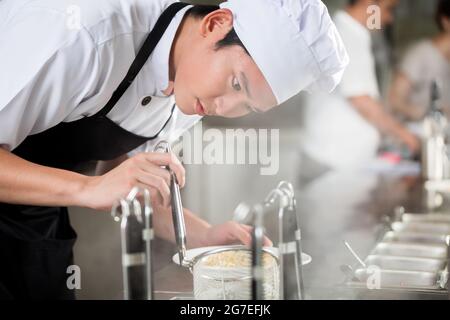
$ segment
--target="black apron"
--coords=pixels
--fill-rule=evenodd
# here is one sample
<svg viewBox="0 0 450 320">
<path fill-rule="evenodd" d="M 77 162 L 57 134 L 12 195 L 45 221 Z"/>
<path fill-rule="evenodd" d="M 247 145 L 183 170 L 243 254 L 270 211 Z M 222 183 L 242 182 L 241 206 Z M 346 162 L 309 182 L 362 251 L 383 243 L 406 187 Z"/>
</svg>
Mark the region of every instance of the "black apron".
<svg viewBox="0 0 450 320">
<path fill-rule="evenodd" d="M 67 267 L 73 264 L 73 255 L 72 250 L 77 236 L 70 224 L 67 207 L 46 207 L 0 203 L 0 299 L 75 299 L 74 290 L 68 289 L 66 282 L 71 273 L 67 273 Z M 127 131 L 109 119 L 107 115 L 129 87 L 158 43 L 176 13 L 188 4 L 182 3 L 174 3 L 165 10 L 146 39 L 129 69 L 126 76 L 115 91 L 106 105 L 95 115 L 71 122 L 64 122 L 41 133 L 28 136 L 12 153 L 34 163 L 51 167 L 72 170 L 81 163 L 100 160 L 111 160 L 123 155 L 150 140 L 156 138 L 172 117 L 174 106 L 170 116 L 157 135 L 150 137 L 143 137 Z"/>
</svg>

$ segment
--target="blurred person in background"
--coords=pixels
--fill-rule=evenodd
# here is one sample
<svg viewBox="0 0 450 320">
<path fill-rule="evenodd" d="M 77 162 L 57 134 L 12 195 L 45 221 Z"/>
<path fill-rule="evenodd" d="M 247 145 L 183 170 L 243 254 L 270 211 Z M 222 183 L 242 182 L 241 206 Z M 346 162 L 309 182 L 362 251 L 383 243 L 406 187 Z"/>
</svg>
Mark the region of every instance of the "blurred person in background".
<svg viewBox="0 0 450 320">
<path fill-rule="evenodd" d="M 380 27 L 388 25 L 394 20 L 393 12 L 398 2 L 397 0 L 352 0 L 346 8 L 337 12 L 334 18 L 335 23 L 349 54 L 350 63 L 343 76 L 342 82 L 333 94 L 315 94 L 308 96 L 303 113 L 301 152 L 303 170 L 310 173 L 318 168 L 321 170 L 354 168 L 363 166 L 375 158 L 380 144 L 380 133 L 391 136 L 407 147 L 412 154 L 418 153 L 420 146 L 419 140 L 388 113 L 380 100 L 379 86 L 377 82 L 371 35 L 368 23 L 370 16 L 369 6 L 376 5 L 380 13 Z"/>
<path fill-rule="evenodd" d="M 430 103 L 431 89 L 431 83 L 436 80 L 441 88 L 441 93 L 440 106 L 448 116 L 450 113 L 450 92 L 449 88 L 450 82 L 450 0 L 440 0 L 436 12 L 436 21 L 440 30 L 439 34 L 432 38 L 423 40 L 415 44 L 409 49 L 400 65 L 390 90 L 390 103 L 394 110 L 396 112 L 407 121 L 415 122 L 423 119 Z"/>
</svg>

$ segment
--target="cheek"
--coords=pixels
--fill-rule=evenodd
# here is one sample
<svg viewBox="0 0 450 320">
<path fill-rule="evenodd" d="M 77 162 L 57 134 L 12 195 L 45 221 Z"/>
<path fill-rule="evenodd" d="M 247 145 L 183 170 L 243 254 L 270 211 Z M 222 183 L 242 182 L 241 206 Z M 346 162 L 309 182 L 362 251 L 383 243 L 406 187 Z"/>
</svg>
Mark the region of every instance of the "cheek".
<svg viewBox="0 0 450 320">
<path fill-rule="evenodd" d="M 198 66 L 197 83 L 198 97 L 205 99 L 213 99 L 217 97 L 221 96 L 225 94 L 227 90 L 227 79 L 230 78 L 230 72 L 226 63 L 221 57 L 213 54 L 206 59 Z"/>
<path fill-rule="evenodd" d="M 193 55 L 184 59 L 177 69 L 174 86 L 174 91 L 177 103 L 184 113 L 190 114 L 194 112 L 195 100 L 198 98 L 204 102 L 211 103 L 213 99 L 222 95 L 225 93 L 227 80 L 227 72 L 221 59 L 214 54 L 211 55 L 203 54 L 202 58 L 197 58 L 201 55 Z"/>
</svg>

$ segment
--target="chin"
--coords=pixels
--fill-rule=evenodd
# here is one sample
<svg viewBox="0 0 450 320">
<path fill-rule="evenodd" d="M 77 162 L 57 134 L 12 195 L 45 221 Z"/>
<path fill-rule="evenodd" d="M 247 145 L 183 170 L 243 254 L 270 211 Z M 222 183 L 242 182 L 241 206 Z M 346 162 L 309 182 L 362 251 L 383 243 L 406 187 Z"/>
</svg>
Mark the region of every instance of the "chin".
<svg viewBox="0 0 450 320">
<path fill-rule="evenodd" d="M 183 102 L 179 98 L 178 100 L 175 93 L 175 102 L 178 108 L 183 114 L 188 115 L 192 115 L 196 114 L 194 108 L 189 105 L 191 104 Z"/>
</svg>

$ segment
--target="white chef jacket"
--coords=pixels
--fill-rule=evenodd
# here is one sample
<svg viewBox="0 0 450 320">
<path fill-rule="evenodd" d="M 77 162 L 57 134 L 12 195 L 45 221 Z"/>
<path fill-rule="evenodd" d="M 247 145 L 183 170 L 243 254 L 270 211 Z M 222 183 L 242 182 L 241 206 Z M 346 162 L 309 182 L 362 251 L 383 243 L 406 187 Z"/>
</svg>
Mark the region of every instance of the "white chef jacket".
<svg viewBox="0 0 450 320">
<path fill-rule="evenodd" d="M 175 0 L 2 0 L 0 4 L 0 146 L 12 151 L 29 135 L 44 131 L 62 122 L 74 121 L 86 116 L 91 116 L 103 108 L 127 72 L 143 42 L 161 14 Z M 170 116 L 171 109 L 175 102 L 173 96 L 167 97 L 162 93 L 169 85 L 169 57 L 173 39 L 185 13 L 191 6 L 187 6 L 177 13 L 152 54 L 129 88 L 107 116 L 118 125 L 135 134 L 150 137 L 159 131 Z M 173 116 L 160 137 L 173 140 L 197 122 L 202 117 L 185 115 L 176 107 Z M 152 97 L 149 104 L 143 103 L 145 97 Z"/>
<path fill-rule="evenodd" d="M 352 97 L 368 95 L 376 99 L 380 96 L 376 77 L 374 57 L 372 51 L 371 35 L 368 30 L 344 11 L 338 11 L 334 17 L 334 21 L 349 54 L 350 62 L 337 89 L 331 94 L 314 94 L 307 97 L 307 101 L 303 109 L 302 128 L 302 150 L 315 160 L 334 168 L 344 168 L 360 166 L 374 158 L 380 143 L 380 135 L 377 129 L 358 113 L 348 99 Z"/>
</svg>

